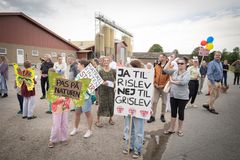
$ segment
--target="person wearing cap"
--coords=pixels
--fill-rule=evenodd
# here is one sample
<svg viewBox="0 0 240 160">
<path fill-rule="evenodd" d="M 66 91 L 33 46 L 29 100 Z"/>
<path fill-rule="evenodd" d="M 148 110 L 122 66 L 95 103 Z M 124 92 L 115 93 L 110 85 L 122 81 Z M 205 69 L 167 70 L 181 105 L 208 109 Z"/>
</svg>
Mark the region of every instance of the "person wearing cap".
<svg viewBox="0 0 240 160">
<path fill-rule="evenodd" d="M 199 85 L 199 81 L 198 79 L 200 78 L 200 74 L 198 64 L 199 64 L 198 59 L 197 57 L 193 57 L 192 62 L 193 63 L 192 66 L 188 67 L 188 69 L 186 70 L 188 70 L 190 74 L 189 89 L 190 93 L 189 91 L 189 105 L 186 107 L 198 107 L 196 106 L 198 105 L 194 104 L 198 91 Z"/>
<path fill-rule="evenodd" d="M 221 81 L 223 77 L 223 68 L 222 64 L 220 60 L 221 60 L 221 52 L 219 51 L 215 51 L 214 54 L 214 60 L 211 61 L 208 65 L 207 75 L 208 79 L 208 83 L 210 87 L 210 94 L 208 104 L 203 104 L 203 107 L 207 109 L 210 112 L 214 114 L 219 114 L 215 109 L 214 104 L 218 97 L 219 97 L 220 93 L 221 85 Z"/>
</svg>

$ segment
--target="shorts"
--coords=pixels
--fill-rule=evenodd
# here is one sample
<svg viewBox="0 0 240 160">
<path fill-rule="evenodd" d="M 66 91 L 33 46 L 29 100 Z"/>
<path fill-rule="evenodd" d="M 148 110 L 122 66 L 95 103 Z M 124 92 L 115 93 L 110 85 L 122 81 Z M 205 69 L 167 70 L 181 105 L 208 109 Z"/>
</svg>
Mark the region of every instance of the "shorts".
<svg viewBox="0 0 240 160">
<path fill-rule="evenodd" d="M 75 110 L 79 110 L 84 113 L 86 112 L 90 112 L 91 111 L 92 101 L 90 96 L 87 100 L 86 98 L 85 101 L 82 107 L 75 107 Z"/>
</svg>

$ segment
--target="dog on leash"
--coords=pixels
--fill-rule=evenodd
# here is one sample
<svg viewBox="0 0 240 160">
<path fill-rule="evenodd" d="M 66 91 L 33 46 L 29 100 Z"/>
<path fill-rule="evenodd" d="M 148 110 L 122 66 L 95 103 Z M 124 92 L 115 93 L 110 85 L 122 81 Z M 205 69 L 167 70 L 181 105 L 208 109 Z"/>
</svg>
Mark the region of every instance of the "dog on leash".
<svg viewBox="0 0 240 160">
<path fill-rule="evenodd" d="M 229 89 L 229 85 L 225 86 L 226 85 L 222 85 L 221 88 L 221 92 L 226 94 L 228 89 Z"/>
</svg>

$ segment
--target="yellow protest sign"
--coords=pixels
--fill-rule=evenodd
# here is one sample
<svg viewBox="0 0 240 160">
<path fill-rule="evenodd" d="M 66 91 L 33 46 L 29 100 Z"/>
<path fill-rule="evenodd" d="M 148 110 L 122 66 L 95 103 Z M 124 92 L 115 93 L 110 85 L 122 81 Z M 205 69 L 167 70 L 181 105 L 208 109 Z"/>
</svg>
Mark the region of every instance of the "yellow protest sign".
<svg viewBox="0 0 240 160">
<path fill-rule="evenodd" d="M 24 69 L 24 70 L 19 67 L 18 64 L 13 64 L 14 70 L 16 77 L 16 84 L 18 88 L 19 86 L 19 89 L 22 85 L 24 81 L 26 85 L 28 90 L 29 91 L 33 90 L 35 84 L 34 83 L 35 70 L 32 68 Z"/>
</svg>

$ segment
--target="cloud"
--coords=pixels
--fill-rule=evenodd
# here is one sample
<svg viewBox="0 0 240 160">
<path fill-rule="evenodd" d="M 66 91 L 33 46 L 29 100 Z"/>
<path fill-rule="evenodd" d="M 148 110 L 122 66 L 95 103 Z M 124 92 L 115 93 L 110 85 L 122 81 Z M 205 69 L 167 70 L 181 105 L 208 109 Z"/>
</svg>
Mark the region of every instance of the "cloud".
<svg viewBox="0 0 240 160">
<path fill-rule="evenodd" d="M 215 38 L 214 45 L 215 45 L 214 50 L 222 50 L 224 47 L 230 50 L 235 47 L 240 45 L 240 16 L 235 16 L 235 14 L 229 12 L 225 12 L 221 11 L 214 16 L 205 16 L 200 19 L 188 19 L 178 22 L 174 22 L 160 25 L 144 27 L 143 28 L 135 29 L 134 35 L 135 35 L 134 41 L 135 43 L 135 51 L 146 51 L 150 48 L 152 44 L 157 43 L 163 46 L 164 51 L 173 51 L 176 47 L 180 53 L 186 54 L 190 54 L 194 48 L 200 45 L 201 40 L 205 39 L 210 35 Z"/>
<path fill-rule="evenodd" d="M 35 0 L 20 0 L 22 1 L 16 0 L 2 0 L 0 3 L 0 9 L 4 11 L 19 11 L 24 12 L 32 16 L 37 17 L 43 17 L 47 15 L 49 16 L 50 15 L 53 13 L 54 13 L 54 9 L 51 6 L 51 1 L 43 2 L 45 1 Z"/>
</svg>

